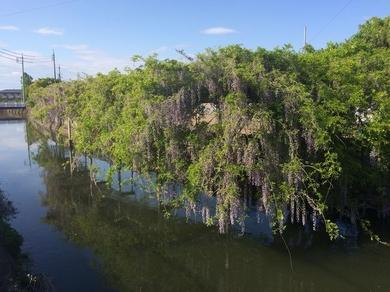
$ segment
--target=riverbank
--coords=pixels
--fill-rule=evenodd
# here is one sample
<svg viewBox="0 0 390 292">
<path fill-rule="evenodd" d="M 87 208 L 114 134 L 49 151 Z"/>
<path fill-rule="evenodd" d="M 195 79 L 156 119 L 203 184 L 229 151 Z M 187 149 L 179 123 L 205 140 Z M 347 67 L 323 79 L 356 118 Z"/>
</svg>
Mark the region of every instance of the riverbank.
<svg viewBox="0 0 390 292">
<path fill-rule="evenodd" d="M 25 292 L 23 291 L 49 292 L 56 291 L 49 280 L 44 275 L 38 274 L 32 274 L 29 270 L 28 266 L 29 260 L 27 255 L 23 254 L 22 249 L 23 237 L 10 225 L 9 220 L 16 214 L 16 210 L 10 201 L 5 197 L 3 192 L 0 189 L 0 291 Z"/>
<path fill-rule="evenodd" d="M 6 199 L 2 191 L 0 189 L 0 291 L 11 291 L 17 282 L 16 280 L 21 273 L 23 273 L 23 269 L 21 265 L 22 256 L 21 252 L 22 238 L 10 225 L 8 221 L 10 217 L 14 216 L 16 211 L 13 207 L 10 201 Z"/>
<path fill-rule="evenodd" d="M 138 180 L 134 178 L 140 175 L 135 172 L 135 177 L 131 170 L 110 168 L 113 163 L 111 159 L 93 156 L 88 156 L 72 151 L 72 156 L 66 142 L 68 138 L 67 132 L 62 130 L 54 133 L 51 126 L 35 120 L 31 118 L 26 123 L 31 124 L 30 133 L 33 132 L 35 137 L 41 137 L 38 139 L 49 139 L 55 143 L 55 148 L 51 149 L 54 153 L 65 151 L 59 156 L 63 158 L 62 165 L 73 169 L 68 172 L 86 169 L 92 184 L 104 185 L 104 188 L 117 193 L 125 202 L 128 197 L 126 196 L 133 193 L 134 183 Z M 285 244 L 280 236 L 272 236 L 271 226 L 267 226 L 268 219 L 266 214 L 256 212 L 257 209 L 256 202 L 247 202 L 246 218 L 244 222 L 245 226 L 244 232 L 239 224 L 232 225 L 231 234 L 242 236 L 246 233 L 248 237 L 260 239 L 262 243 L 272 244 L 275 246 L 285 248 Z M 160 205 L 163 210 L 164 214 L 170 217 L 169 213 L 176 213 L 179 209 L 182 217 L 184 217 L 184 211 L 186 219 L 195 222 L 202 222 L 206 224 L 208 219 L 213 217 L 216 209 L 215 200 L 210 204 L 210 200 L 205 197 L 201 201 L 191 205 L 188 202 L 184 204 L 179 204 L 174 200 L 171 202 L 168 194 L 163 194 L 163 198 L 159 198 L 155 203 Z M 289 225 L 286 229 L 286 233 L 284 239 L 291 250 L 303 250 L 317 246 L 325 246 L 328 244 L 332 244 L 326 236 L 326 231 L 320 226 L 317 227 L 317 232 L 313 232 L 310 228 L 294 225 Z M 336 224 L 340 231 L 341 236 L 337 241 L 333 243 L 334 248 L 349 249 L 355 248 L 367 240 L 367 235 L 357 224 L 353 224 L 347 220 L 341 218 L 336 220 Z M 390 226 L 389 217 L 385 220 L 371 216 L 372 229 L 369 229 L 370 235 L 375 236 L 377 235 L 371 230 L 375 230 L 382 240 L 381 243 L 387 246 L 390 239 L 390 234 L 385 230 Z M 151 187 L 144 182 L 143 187 L 147 189 Z M 171 188 L 181 189 L 181 186 L 177 185 Z M 201 215 L 197 218 L 202 220 L 196 220 L 197 213 Z M 107 181 L 108 173 L 111 178 Z M 175 196 L 180 196 L 180 191 Z M 204 200 L 209 201 L 206 205 Z"/>
<path fill-rule="evenodd" d="M 10 255 L 0 243 L 0 291 L 5 291 L 9 290 L 10 279 L 13 277 L 15 264 L 13 259 L 12 259 Z"/>
<path fill-rule="evenodd" d="M 152 57 L 134 57 L 139 67 L 122 72 L 115 70 L 109 73 L 66 82 L 48 79 L 34 81 L 29 88 L 28 104 L 32 118 L 46 125 L 58 136 L 71 135 L 78 153 L 98 157 L 109 157 L 112 162 L 112 170 L 126 168 L 141 174 L 157 173 L 156 189 L 163 195 L 176 194 L 173 185 L 180 184 L 183 190 L 173 203 L 195 205 L 203 194 L 216 200 L 216 213 L 207 220 L 207 224 L 217 226 L 219 233 L 227 233 L 238 224 L 245 234 L 245 218 L 252 202 L 256 202 L 257 213 L 266 214 L 272 224 L 273 232 L 282 234 L 288 224 L 306 226 L 314 231 L 325 229 L 332 240 L 343 236 L 343 229 L 335 222 L 347 222 L 365 231 L 371 218 L 387 219 L 390 215 L 390 157 L 388 87 L 389 49 L 382 37 L 388 35 L 390 17 L 371 19 L 361 26 L 358 32 L 342 43 L 317 50 L 309 46 L 300 51 L 294 51 L 289 46 L 272 50 L 261 49 L 252 50 L 235 45 L 205 52 L 188 62 Z M 372 37 L 372 31 L 382 32 Z"/>
<path fill-rule="evenodd" d="M 322 239 L 310 238 L 321 233 L 308 232 L 309 228 L 300 231 L 286 230 L 284 237 L 287 243 L 296 246 L 304 244 L 304 249 L 291 248 L 293 271 L 291 271 L 288 253 L 284 247 L 277 244 L 265 244 L 253 234 L 238 237 L 231 234 L 219 235 L 215 226 L 208 227 L 201 223 L 210 202 L 195 205 L 195 209 L 177 210 L 177 215 L 166 218 L 163 206 L 157 204 L 156 198 L 139 175 L 135 175 L 136 182 L 132 192 L 127 192 L 132 186 L 123 186 L 123 193 L 114 192 L 106 186 L 91 184 L 89 157 L 74 155 L 77 167 L 71 172 L 69 168 L 69 152 L 67 148 L 39 134 L 22 121 L 18 123 L 0 123 L 0 131 L 5 139 L 0 139 L 0 154 L 2 165 L 0 176 L 3 188 L 18 208 L 18 215 L 10 221 L 12 225 L 24 239 L 23 251 L 27 253 L 34 265 L 30 271 L 46 274 L 59 291 L 210 291 L 304 290 L 349 291 L 368 291 L 377 289 L 378 285 L 385 290 L 390 286 L 388 275 L 390 250 L 371 242 L 361 242 L 357 247 L 345 249 L 336 248 L 323 233 Z M 261 232 L 267 223 L 263 215 L 257 224 L 255 208 L 248 218 L 253 223 L 247 222 L 247 232 L 254 230 Z M 104 174 L 109 164 L 92 157 L 92 164 L 100 167 Z M 131 176 L 123 170 L 121 177 L 124 181 Z M 210 208 L 210 217 L 214 216 L 214 210 Z M 30 155 L 32 164 L 26 163 Z M 190 219 L 185 218 L 188 210 Z"/>
</svg>

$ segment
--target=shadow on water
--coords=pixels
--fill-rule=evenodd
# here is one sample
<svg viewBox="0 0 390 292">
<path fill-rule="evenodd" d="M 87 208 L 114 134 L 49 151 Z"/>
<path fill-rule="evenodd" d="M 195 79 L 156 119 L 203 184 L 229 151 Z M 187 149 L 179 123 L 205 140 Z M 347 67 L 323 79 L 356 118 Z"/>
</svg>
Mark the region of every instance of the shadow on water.
<svg viewBox="0 0 390 292">
<path fill-rule="evenodd" d="M 195 213 L 189 216 L 185 209 L 177 210 L 176 215 L 167 219 L 152 192 L 146 188 L 144 178 L 125 171 L 114 174 L 111 188 L 104 183 L 97 183 L 104 179 L 103 172 L 110 166 L 105 161 L 92 159 L 93 165 L 99 165 L 100 172 L 95 173 L 96 184 L 91 181 L 90 160 L 85 157 L 75 157 L 65 148 L 47 139 L 29 128 L 27 139 L 32 149 L 32 164 L 38 166 L 44 189 L 40 194 L 40 203 L 46 208 L 40 223 L 52 226 L 63 235 L 64 239 L 79 248 L 92 251 L 96 258 L 90 265 L 114 290 L 123 291 L 330 291 L 389 291 L 390 250 L 371 243 L 364 243 L 359 248 L 344 250 L 332 246 L 320 235 L 316 237 L 302 229 L 288 231 L 286 235 L 290 245 L 317 240 L 320 244 L 308 244 L 308 249 L 292 249 L 293 267 L 291 272 L 289 258 L 285 248 L 267 244 L 273 240 L 268 224 L 255 224 L 252 217 L 247 225 L 253 236 L 219 235 L 216 229 L 199 223 L 202 219 L 202 206 L 198 206 Z M 69 281 L 77 282 L 82 275 L 68 273 Z M 53 269 L 62 269 L 53 263 Z M 211 214 L 213 202 L 209 202 Z M 133 183 L 120 184 L 126 180 Z M 137 179 L 129 181 L 130 176 Z M 72 256 L 64 253 L 63 257 Z"/>
<path fill-rule="evenodd" d="M 148 291 L 252 291 L 258 289 L 263 291 L 288 290 L 300 291 L 337 290 L 359 290 L 382 289 L 390 287 L 388 276 L 390 265 L 390 254 L 388 250 L 371 244 L 357 250 L 343 251 L 339 249 L 331 249 L 325 244 L 307 251 L 297 250 L 293 252 L 294 272 L 290 270 L 289 259 L 284 249 L 261 245 L 257 239 L 245 237 L 239 239 L 234 236 L 219 236 L 214 228 L 209 228 L 202 224 L 196 224 L 197 219 L 192 216 L 189 221 L 185 219 L 183 210 L 177 212 L 177 216 L 168 220 L 162 216 L 155 197 L 141 186 L 146 183 L 141 179 L 135 184 L 122 186 L 119 180 L 129 178 L 129 172 L 115 175 L 110 189 L 103 184 L 91 184 L 88 168 L 88 159 L 79 158 L 77 167 L 70 173 L 69 161 L 70 153 L 66 148 L 46 142 L 40 144 L 34 159 L 43 169 L 43 178 L 48 191 L 42 195 L 42 203 L 48 208 L 44 222 L 52 225 L 65 234 L 66 238 L 79 246 L 91 248 L 101 261 L 100 268 L 108 281 L 114 288 L 123 291 L 139 290 Z M 290 243 L 298 237 L 312 236 L 299 229 L 289 239 Z M 100 171 L 104 171 L 110 166 L 102 160 L 93 159 L 93 163 L 100 166 Z M 270 240 L 268 230 L 257 225 L 266 239 Z M 99 172 L 96 179 L 103 180 L 103 173 Z M 125 194 L 119 192 L 120 187 Z"/>
</svg>

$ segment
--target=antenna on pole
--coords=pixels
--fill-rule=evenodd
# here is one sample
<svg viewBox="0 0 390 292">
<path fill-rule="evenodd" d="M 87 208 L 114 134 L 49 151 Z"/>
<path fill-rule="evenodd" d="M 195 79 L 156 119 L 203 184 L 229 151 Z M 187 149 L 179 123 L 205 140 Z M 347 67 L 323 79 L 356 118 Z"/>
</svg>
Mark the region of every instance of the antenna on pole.
<svg viewBox="0 0 390 292">
<path fill-rule="evenodd" d="M 304 47 L 306 47 L 307 43 L 307 27 L 305 24 L 304 29 Z"/>
<path fill-rule="evenodd" d="M 58 78 L 60 82 L 62 77 L 61 74 L 61 67 L 59 64 L 58 69 Z"/>
<path fill-rule="evenodd" d="M 58 79 L 57 78 L 56 73 L 56 61 L 55 52 L 53 48 L 52 60 L 53 62 L 53 66 L 54 80 Z"/>
</svg>

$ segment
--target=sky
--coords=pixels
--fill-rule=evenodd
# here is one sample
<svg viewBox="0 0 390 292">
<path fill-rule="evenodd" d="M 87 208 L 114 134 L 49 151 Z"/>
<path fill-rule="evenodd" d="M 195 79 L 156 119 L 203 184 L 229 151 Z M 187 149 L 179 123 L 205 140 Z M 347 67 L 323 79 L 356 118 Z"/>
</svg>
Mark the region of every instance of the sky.
<svg viewBox="0 0 390 292">
<path fill-rule="evenodd" d="M 239 44 L 252 49 L 259 47 L 270 49 L 289 43 L 298 51 L 303 47 L 303 28 L 307 25 L 307 41 L 316 48 L 324 47 L 329 42 L 340 42 L 348 38 L 358 30 L 358 26 L 371 17 L 384 17 L 390 15 L 390 0 L 272 0 L 267 1 L 255 0 L 183 0 L 179 1 L 167 0 L 163 1 L 151 0 L 110 0 L 42 0 L 38 1 L 24 0 L 0 0 L 0 53 L 0 83 L 0 89 L 20 87 L 21 65 L 4 57 L 10 57 L 9 51 L 25 54 L 33 63 L 25 63 L 25 71 L 35 78 L 53 76 L 53 65 L 50 61 L 45 62 L 55 50 L 57 65 L 61 66 L 62 79 L 74 79 L 85 74 L 105 73 L 114 68 L 121 70 L 132 65 L 131 57 L 136 54 L 145 55 L 157 53 L 160 58 L 180 58 L 175 49 L 182 49 L 190 56 L 201 52 L 206 48 L 216 48 L 232 44 Z"/>
</svg>

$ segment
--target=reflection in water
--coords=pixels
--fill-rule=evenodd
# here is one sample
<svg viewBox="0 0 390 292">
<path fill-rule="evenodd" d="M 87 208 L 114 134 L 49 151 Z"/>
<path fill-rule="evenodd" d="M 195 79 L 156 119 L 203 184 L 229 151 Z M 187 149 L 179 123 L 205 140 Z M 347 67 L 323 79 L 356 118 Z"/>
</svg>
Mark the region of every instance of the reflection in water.
<svg viewBox="0 0 390 292">
<path fill-rule="evenodd" d="M 293 250 L 293 262 L 294 272 L 290 270 L 289 258 L 286 250 L 261 244 L 257 237 L 249 237 L 221 236 L 213 229 L 197 223 L 202 218 L 204 204 L 198 207 L 199 218 L 185 219 L 185 210 L 178 210 L 177 216 L 169 219 L 165 219 L 151 191 L 143 187 L 144 179 L 125 171 L 113 174 L 112 190 L 105 183 L 97 183 L 104 179 L 102 172 L 90 172 L 92 162 L 86 157 L 72 157 L 73 163 L 69 163 L 70 151 L 46 139 L 31 131 L 28 136 L 29 144 L 33 144 L 33 167 L 38 164 L 42 183 L 44 187 L 40 194 L 40 202 L 45 207 L 42 220 L 38 223 L 55 227 L 64 236 L 63 240 L 69 242 L 77 248 L 91 251 L 97 257 L 89 264 L 93 269 L 82 274 L 67 272 L 68 281 L 78 282 L 83 277 L 102 277 L 114 289 L 120 291 L 286 291 L 365 291 L 372 290 L 385 291 L 390 289 L 390 280 L 388 276 L 390 269 L 390 254 L 389 250 L 373 244 L 368 244 L 356 250 L 343 251 L 322 246 L 303 251 Z M 301 242 L 302 238 L 310 236 L 299 231 L 287 240 Z M 110 166 L 104 162 L 93 158 L 92 165 L 98 165 L 103 172 Z M 262 234 L 267 237 L 267 229 L 261 225 L 254 225 L 253 230 L 264 228 Z M 122 186 L 119 181 L 133 181 L 132 178 L 139 182 Z M 85 286 L 79 291 L 93 291 L 93 288 Z M 62 257 L 71 257 L 70 251 L 65 251 Z M 53 263 L 52 269 L 66 269 Z"/>
</svg>

